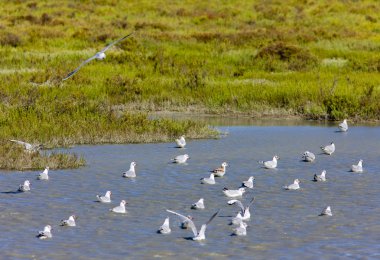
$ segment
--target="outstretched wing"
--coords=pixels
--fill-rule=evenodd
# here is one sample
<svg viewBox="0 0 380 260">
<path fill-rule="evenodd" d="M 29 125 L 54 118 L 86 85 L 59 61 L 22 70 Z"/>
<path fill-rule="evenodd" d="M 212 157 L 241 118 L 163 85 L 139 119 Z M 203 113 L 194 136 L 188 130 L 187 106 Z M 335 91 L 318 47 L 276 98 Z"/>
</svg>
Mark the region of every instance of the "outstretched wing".
<svg viewBox="0 0 380 260">
<path fill-rule="evenodd" d="M 81 68 L 82 67 L 91 61 L 96 58 L 96 55 L 93 56 L 83 62 L 82 63 L 81 65 L 74 70 L 69 73 L 66 77 L 61 80 L 64 81 L 68 79 L 78 72 Z"/>
<path fill-rule="evenodd" d="M 22 141 L 16 140 L 11 140 L 9 141 L 14 142 L 18 144 L 22 145 L 26 146 L 24 145 L 29 145 L 31 144 Z"/>
<path fill-rule="evenodd" d="M 230 200 L 227 202 L 230 206 L 231 205 L 235 204 L 240 207 L 240 208 L 243 213 L 245 209 L 244 208 L 243 203 L 242 205 L 241 201 L 237 200 Z"/>
<path fill-rule="evenodd" d="M 99 52 L 104 52 L 108 50 L 109 48 L 123 40 L 134 34 L 134 32 L 131 33 L 113 42 L 108 45 L 103 49 Z"/>
<path fill-rule="evenodd" d="M 196 236 L 198 235 L 198 233 L 193 221 L 187 217 L 176 212 L 169 210 L 165 210 L 168 212 L 176 215 L 180 217 L 181 221 L 187 221 L 195 237 Z"/>
<path fill-rule="evenodd" d="M 206 223 L 205 225 L 208 225 L 217 215 L 220 211 L 220 209 L 215 213 L 211 216 L 211 217 Z"/>
</svg>

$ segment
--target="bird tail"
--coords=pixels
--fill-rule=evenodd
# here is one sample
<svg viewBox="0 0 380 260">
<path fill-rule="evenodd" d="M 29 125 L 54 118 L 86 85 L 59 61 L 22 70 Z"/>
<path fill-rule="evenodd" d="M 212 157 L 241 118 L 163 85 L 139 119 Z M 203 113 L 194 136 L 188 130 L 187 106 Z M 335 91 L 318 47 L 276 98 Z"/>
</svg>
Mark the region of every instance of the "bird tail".
<svg viewBox="0 0 380 260">
<path fill-rule="evenodd" d="M 264 161 L 258 161 L 259 164 L 264 164 Z"/>
</svg>

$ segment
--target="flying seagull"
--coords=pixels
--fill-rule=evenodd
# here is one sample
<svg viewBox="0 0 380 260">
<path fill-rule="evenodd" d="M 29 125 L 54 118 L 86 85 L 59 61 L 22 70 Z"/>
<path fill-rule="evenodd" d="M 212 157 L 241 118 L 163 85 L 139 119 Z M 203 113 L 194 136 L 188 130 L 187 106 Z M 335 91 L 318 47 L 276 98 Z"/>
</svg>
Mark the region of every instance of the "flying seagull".
<svg viewBox="0 0 380 260">
<path fill-rule="evenodd" d="M 102 60 L 106 58 L 105 52 L 111 47 L 116 44 L 132 35 L 134 32 L 131 33 L 111 43 L 105 47 L 105 48 L 98 52 L 93 56 L 89 58 L 80 64 L 81 65 L 74 70 L 69 73 L 66 77 L 61 80 L 64 81 L 70 78 L 75 74 L 85 65 L 94 59 Z"/>
<path fill-rule="evenodd" d="M 17 140 L 9 140 L 12 142 L 16 143 L 20 145 L 23 145 L 25 150 L 28 152 L 33 153 L 31 152 L 36 152 L 42 148 L 44 146 L 41 144 L 31 144 L 23 141 Z"/>
</svg>

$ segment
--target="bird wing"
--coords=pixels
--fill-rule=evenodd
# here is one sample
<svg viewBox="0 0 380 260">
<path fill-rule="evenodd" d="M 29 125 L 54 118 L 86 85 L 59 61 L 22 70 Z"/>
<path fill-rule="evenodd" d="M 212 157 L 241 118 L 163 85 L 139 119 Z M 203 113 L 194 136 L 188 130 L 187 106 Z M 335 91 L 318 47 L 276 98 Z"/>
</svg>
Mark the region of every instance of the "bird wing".
<svg viewBox="0 0 380 260">
<path fill-rule="evenodd" d="M 23 141 L 15 140 L 11 140 L 9 141 L 14 142 L 18 144 L 26 146 L 26 145 L 30 145 L 30 146 L 32 145 L 28 143 Z"/>
<path fill-rule="evenodd" d="M 187 217 L 176 212 L 169 210 L 166 211 L 173 214 L 174 214 L 178 216 L 179 216 L 182 221 L 187 221 L 195 237 L 196 236 L 198 235 L 198 233 L 193 221 Z M 212 220 L 211 218 L 209 221 Z"/>
<path fill-rule="evenodd" d="M 108 50 L 109 48 L 123 40 L 134 34 L 134 32 L 133 32 L 129 34 L 113 42 L 112 42 L 103 49 L 99 52 L 104 52 Z"/>
<path fill-rule="evenodd" d="M 214 213 L 206 223 L 205 225 L 208 225 L 217 215 L 220 211 L 220 209 L 215 213 Z"/>
<path fill-rule="evenodd" d="M 242 203 L 240 202 L 242 201 L 236 200 L 230 200 L 227 202 L 230 206 L 231 205 L 235 204 L 240 207 L 241 211 L 244 212 L 244 207 Z"/>
<path fill-rule="evenodd" d="M 96 58 L 96 55 L 95 55 L 91 57 L 80 64 L 80 66 L 79 66 L 74 70 L 69 73 L 66 77 L 61 80 L 64 81 L 68 79 L 78 72 L 81 68 L 82 67 L 91 61 Z"/>
</svg>

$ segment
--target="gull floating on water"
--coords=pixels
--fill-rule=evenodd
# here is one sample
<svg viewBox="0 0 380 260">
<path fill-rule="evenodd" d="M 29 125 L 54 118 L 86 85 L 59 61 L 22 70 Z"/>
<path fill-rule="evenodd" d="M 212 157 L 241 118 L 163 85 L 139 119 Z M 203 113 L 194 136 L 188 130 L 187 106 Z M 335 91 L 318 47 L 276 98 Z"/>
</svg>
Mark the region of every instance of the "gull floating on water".
<svg viewBox="0 0 380 260">
<path fill-rule="evenodd" d="M 126 210 L 125 205 L 128 203 L 124 200 L 123 199 L 120 203 L 120 205 L 109 210 L 115 213 L 126 213 Z"/>
<path fill-rule="evenodd" d="M 244 221 L 241 219 L 243 218 L 240 210 L 235 217 L 231 219 L 231 224 L 236 225 L 241 225 L 239 224 Z"/>
<path fill-rule="evenodd" d="M 239 227 L 235 228 L 232 235 L 239 236 L 246 236 L 247 232 L 246 230 L 247 226 L 248 225 L 244 222 L 242 220 L 239 224 Z"/>
<path fill-rule="evenodd" d="M 169 217 L 167 217 L 164 222 L 160 227 L 158 231 L 156 232 L 163 234 L 167 234 L 171 233 L 171 231 L 169 223 Z"/>
<path fill-rule="evenodd" d="M 187 162 L 186 161 L 190 158 L 188 154 L 183 154 L 185 155 L 179 155 L 172 159 L 173 163 L 183 164 Z"/>
<path fill-rule="evenodd" d="M 236 190 L 231 190 L 227 188 L 225 188 L 223 189 L 223 193 L 228 197 L 241 197 L 246 190 L 244 187 L 243 187 Z"/>
<path fill-rule="evenodd" d="M 39 151 L 43 146 L 42 144 L 31 144 L 23 141 L 15 140 L 11 140 L 9 141 L 14 142 L 18 144 L 23 145 L 25 150 L 30 153 Z"/>
<path fill-rule="evenodd" d="M 253 180 L 255 180 L 255 179 L 252 175 L 247 181 L 243 181 L 242 186 L 245 187 L 252 189 L 253 187 Z"/>
<path fill-rule="evenodd" d="M 135 178 L 136 176 L 135 168 L 136 164 L 135 162 L 131 162 L 129 170 L 123 173 L 123 177 L 128 178 Z"/>
<path fill-rule="evenodd" d="M 97 198 L 99 202 L 104 203 L 110 203 L 111 201 L 111 193 L 112 195 L 111 191 L 107 191 L 104 196 L 98 195 L 96 195 Z"/>
<path fill-rule="evenodd" d="M 299 179 L 295 179 L 293 184 L 287 185 L 289 186 L 286 186 L 282 187 L 286 190 L 298 190 L 300 188 L 299 183 L 300 183 Z"/>
<path fill-rule="evenodd" d="M 357 165 L 353 165 L 351 166 L 351 170 L 352 172 L 361 173 L 363 172 L 363 167 L 362 165 L 363 161 L 364 160 L 360 159 Z"/>
<path fill-rule="evenodd" d="M 61 226 L 68 226 L 72 227 L 76 226 L 76 222 L 75 221 L 76 217 L 75 215 L 71 215 L 67 220 L 61 220 Z"/>
<path fill-rule="evenodd" d="M 39 231 L 38 235 L 36 237 L 40 238 L 38 239 L 43 239 L 52 238 L 52 234 L 51 231 L 52 229 L 50 225 L 46 225 L 48 226 L 45 226 L 43 231 Z"/>
<path fill-rule="evenodd" d="M 18 191 L 23 192 L 30 191 L 30 185 L 31 185 L 29 181 L 30 180 L 25 180 L 23 184 L 19 185 L 19 187 Z"/>
<path fill-rule="evenodd" d="M 334 153 L 335 149 L 335 145 L 334 142 L 331 142 L 330 145 L 327 145 L 323 147 L 323 145 L 321 148 L 324 153 L 330 155 L 333 153 Z"/>
<path fill-rule="evenodd" d="M 339 128 L 341 132 L 346 132 L 348 129 L 347 119 L 344 119 L 343 122 L 338 125 Z"/>
<path fill-rule="evenodd" d="M 259 163 L 263 164 L 265 168 L 269 169 L 273 169 L 277 167 L 277 160 L 281 159 L 278 157 L 280 156 L 275 155 L 271 161 L 259 161 Z"/>
<path fill-rule="evenodd" d="M 217 183 L 215 181 L 214 175 L 215 174 L 211 173 L 209 178 L 205 177 L 206 178 L 202 178 L 200 179 L 202 184 L 213 184 Z"/>
<path fill-rule="evenodd" d="M 314 162 L 316 157 L 315 158 L 315 154 L 311 152 L 307 151 L 305 151 L 302 156 L 303 161 L 310 162 Z"/>
<path fill-rule="evenodd" d="M 254 199 L 253 197 L 246 207 L 244 207 L 241 201 L 237 200 L 229 200 L 227 203 L 230 205 L 235 205 L 239 206 L 241 214 L 241 219 L 244 220 L 249 220 L 251 215 L 249 209 L 251 205 L 254 201 Z"/>
<path fill-rule="evenodd" d="M 223 162 L 220 167 L 217 168 L 211 171 L 216 177 L 223 177 L 225 175 L 226 171 L 226 167 L 228 166 L 227 162 Z"/>
<path fill-rule="evenodd" d="M 320 175 L 315 174 L 314 177 L 313 181 L 318 182 L 322 182 L 326 181 L 326 170 L 323 170 Z"/>
<path fill-rule="evenodd" d="M 332 207 L 328 206 L 324 208 L 320 215 L 321 216 L 326 216 L 324 215 L 328 216 L 332 216 L 332 213 L 331 208 Z"/>
<path fill-rule="evenodd" d="M 205 209 L 204 203 L 204 199 L 202 197 L 200 200 L 195 203 L 191 205 L 191 209 Z"/>
<path fill-rule="evenodd" d="M 219 210 L 211 216 L 211 217 L 206 223 L 202 225 L 200 231 L 198 232 L 193 221 L 187 217 L 176 212 L 169 210 L 166 211 L 169 212 L 178 216 L 179 216 L 182 221 L 186 220 L 194 235 L 192 239 L 195 240 L 204 240 L 206 239 L 205 234 L 207 226 L 217 215 L 219 212 Z"/>
<path fill-rule="evenodd" d="M 98 52 L 93 56 L 89 58 L 80 64 L 81 65 L 74 70 L 69 73 L 66 77 L 61 80 L 64 81 L 70 78 L 74 75 L 85 65 L 91 61 L 95 59 L 101 60 L 105 59 L 106 56 L 105 53 L 109 48 L 123 40 L 127 38 L 133 34 L 133 32 L 111 43 L 105 47 L 105 48 Z"/>
<path fill-rule="evenodd" d="M 195 219 L 191 216 L 189 215 L 188 214 L 187 219 L 184 219 L 182 219 L 181 226 L 182 229 L 187 229 L 189 228 L 189 224 L 188 220 L 186 220 L 188 219 L 193 220 Z"/>
<path fill-rule="evenodd" d="M 186 144 L 185 136 L 181 136 L 179 139 L 175 139 L 176 145 L 177 143 L 177 148 L 183 148 L 187 145 Z"/>
<path fill-rule="evenodd" d="M 48 180 L 49 178 L 48 173 L 49 171 L 49 167 L 46 167 L 44 171 L 37 176 L 37 179 L 40 180 Z"/>
</svg>

